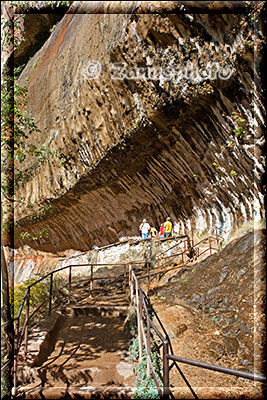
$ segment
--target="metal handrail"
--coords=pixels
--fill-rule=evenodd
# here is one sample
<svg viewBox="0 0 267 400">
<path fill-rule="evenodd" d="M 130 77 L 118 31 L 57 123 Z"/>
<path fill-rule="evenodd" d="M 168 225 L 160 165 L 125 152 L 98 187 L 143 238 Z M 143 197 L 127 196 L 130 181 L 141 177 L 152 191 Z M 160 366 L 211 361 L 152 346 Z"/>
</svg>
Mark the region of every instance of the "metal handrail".
<svg viewBox="0 0 267 400">
<path fill-rule="evenodd" d="M 49 298 L 44 301 L 38 308 L 39 309 L 44 305 L 47 300 L 49 301 L 49 312 L 51 312 L 51 301 L 53 290 L 53 276 L 55 273 L 69 268 L 69 288 L 71 288 L 71 267 L 91 266 L 91 285 L 94 279 L 93 274 L 93 266 L 124 266 L 128 265 L 129 284 L 131 299 L 135 298 L 138 318 L 139 357 L 142 357 L 142 337 L 144 342 L 147 356 L 147 375 L 151 372 L 160 396 L 166 399 L 173 395 L 170 390 L 169 371 L 175 366 L 179 372 L 196 399 L 198 398 L 191 386 L 177 364 L 179 362 L 233 375 L 262 382 L 266 381 L 265 376 L 256 375 L 219 366 L 185 358 L 173 355 L 173 349 L 169 337 L 154 308 L 153 312 L 158 322 L 163 333 L 160 330 L 151 319 L 148 308 L 149 300 L 146 294 L 141 288 L 137 278 L 132 268 L 132 264 L 136 265 L 141 264 L 146 264 L 145 260 L 131 263 L 101 264 L 94 263 L 82 264 L 75 264 L 64 266 L 47 274 L 28 286 L 23 299 L 17 316 L 14 320 L 17 322 L 16 337 L 16 344 L 15 360 L 18 353 L 23 335 L 25 335 L 25 347 L 27 352 L 28 324 L 29 320 L 37 311 L 36 309 L 31 315 L 29 312 L 29 300 L 31 287 L 50 276 L 50 287 Z M 162 358 L 163 366 L 163 388 L 160 388 L 159 383 L 150 358 L 150 327 L 155 331 L 162 343 L 163 347 L 163 354 Z M 22 311 L 26 301 L 26 305 L 28 308 L 26 318 L 21 332 L 19 329 L 19 322 Z M 212 249 L 210 239 L 219 240 L 211 236 L 195 244 L 192 248 L 197 246 L 207 240 L 209 240 L 209 248 L 206 250 Z M 149 327 L 149 331 L 146 337 L 143 327 L 143 312 L 145 315 L 145 320 Z M 124 279 L 126 284 L 126 269 L 124 272 Z M 170 366 L 169 361 L 174 361 Z M 136 289 L 134 294 L 134 283 Z"/>
<path fill-rule="evenodd" d="M 23 307 L 25 303 L 26 298 L 28 293 L 28 288 L 27 286 L 25 293 L 25 294 L 20 307 L 17 315 L 14 319 L 14 321 L 19 319 L 23 309 Z"/>
<path fill-rule="evenodd" d="M 202 243 L 210 239 L 212 239 L 218 241 L 220 239 L 221 241 L 225 240 L 219 235 L 216 236 L 218 237 L 215 237 L 211 235 L 210 235 L 205 238 L 204 238 L 200 241 L 196 243 L 192 246 L 189 247 L 189 248 L 182 251 L 181 254 L 187 252 L 192 249 L 198 246 Z M 160 255 L 163 254 L 177 246 L 182 245 L 180 244 L 189 240 L 189 237 L 187 240 L 183 241 L 180 242 L 163 251 L 162 253 L 158 254 L 158 258 L 157 256 L 158 259 Z"/>
<path fill-rule="evenodd" d="M 156 332 L 162 343 L 158 348 L 159 349 L 163 344 L 163 354 L 162 358 L 163 366 L 163 388 L 160 388 L 158 380 L 154 370 L 151 366 L 150 354 L 148 354 L 148 346 L 145 342 L 145 346 L 147 358 L 147 375 L 151 372 L 160 396 L 163 399 L 175 398 L 170 389 L 169 371 L 175 366 L 187 385 L 195 399 L 199 399 L 177 363 L 179 362 L 231 375 L 264 383 L 266 380 L 265 376 L 253 374 L 248 372 L 236 370 L 225 367 L 194 360 L 176 356 L 174 354 L 170 339 L 154 308 L 153 309 L 154 314 L 156 317 L 164 334 L 162 334 L 150 317 L 148 311 L 148 298 L 141 288 L 132 268 L 129 265 L 129 281 L 131 276 L 133 277 L 132 282 L 135 282 L 139 299 L 139 306 L 141 303 L 141 311 L 143 310 L 145 314 L 145 320 L 149 321 L 149 326 L 147 329 L 151 327 Z M 138 337 L 145 339 L 142 327 L 139 333 L 139 323 L 138 325 Z M 139 356 L 142 355 L 142 347 L 139 341 Z M 138 305 L 138 311 L 139 313 L 138 318 L 140 318 L 140 311 Z M 169 361 L 174 361 L 170 366 Z"/>
<path fill-rule="evenodd" d="M 213 364 L 203 362 L 195 360 L 185 358 L 173 355 L 168 354 L 167 357 L 170 361 L 171 360 L 203 368 L 219 372 L 224 373 L 251 380 L 262 382 L 266 382 L 266 377 L 261 375 L 257 375 L 247 372 L 233 369 Z"/>
<path fill-rule="evenodd" d="M 124 263 L 113 263 L 115 264 L 109 263 L 89 263 L 85 264 L 72 264 L 59 268 L 48 273 L 31 284 L 27 286 L 24 297 L 21 304 L 19 311 L 17 315 L 14 319 L 15 320 L 19 318 L 26 300 L 29 289 L 39 283 L 43 280 L 55 273 L 62 271 L 68 268 L 74 267 L 89 266 L 121 266 L 126 264 Z M 143 261 L 138 261 L 133 263 L 137 264 L 142 264 L 145 262 Z"/>
<path fill-rule="evenodd" d="M 79 267 L 88 266 L 92 268 L 95 266 L 110 266 L 117 267 L 125 265 L 125 263 L 88 263 L 86 264 L 69 264 L 65 266 L 59 268 L 55 270 L 51 271 L 31 284 L 27 286 L 26 290 L 17 315 L 14 319 L 13 321 L 19 323 L 20 318 L 26 301 L 30 293 L 30 289 L 42 281 L 50 277 L 52 283 L 52 278 L 55 273 L 60 272 L 68 268 L 71 270 L 72 267 Z M 38 306 L 36 310 L 31 314 L 29 314 L 27 323 L 38 310 L 40 308 L 47 302 L 51 303 L 52 290 L 50 290 L 49 297 L 44 300 L 42 304 Z M 135 261 L 134 264 L 136 265 L 140 264 L 144 264 L 144 261 Z M 70 287 L 71 281 L 71 272 L 70 274 L 69 285 Z M 23 329 L 22 333 L 24 333 L 25 329 Z M 50 308 L 49 313 L 52 312 Z M 99 278 L 93 278 L 94 280 Z M 19 332 L 19 329 L 17 329 L 17 332 Z M 52 289 L 51 287 L 50 285 L 50 289 Z M 18 353 L 19 349 L 17 349 Z M 100 278 L 103 279 L 105 278 Z"/>
<path fill-rule="evenodd" d="M 90 267 L 99 266 L 113 266 L 113 267 L 125 265 L 127 263 L 123 262 L 125 263 L 97 263 L 75 264 L 70 264 L 63 267 L 61 267 L 48 273 L 31 284 L 27 286 L 24 297 L 21 304 L 19 311 L 17 315 L 14 319 L 14 321 L 19 321 L 24 305 L 31 288 L 42 281 L 50 276 L 51 280 L 52 280 L 51 276 L 56 273 L 64 270 L 68 268 L 70 269 L 73 267 L 92 266 Z M 141 261 L 136 261 L 130 263 L 136 265 L 140 264 L 144 264 L 144 260 L 139 260 Z M 175 257 L 181 255 L 185 253 L 191 249 L 187 249 L 182 252 L 172 256 Z M 193 246 L 194 247 L 198 246 L 201 243 L 207 240 L 208 238 L 205 238 Z M 176 244 L 162 253 L 160 254 L 162 254 L 177 246 L 181 244 L 181 242 L 177 244 Z M 51 294 L 50 294 L 48 299 L 51 304 Z M 210 236 L 209 238 L 213 238 L 211 239 L 218 240 L 215 238 Z M 71 273 L 70 275 L 70 281 L 71 279 Z M 164 259 L 166 258 L 161 258 Z"/>
<path fill-rule="evenodd" d="M 18 355 L 22 343 L 22 339 L 24 335 L 24 350 L 27 354 L 28 334 L 28 330 L 29 322 L 32 318 L 43 305 L 48 301 L 48 311 L 50 316 L 52 308 L 53 282 L 53 276 L 58 272 L 60 272 L 66 269 L 69 269 L 69 288 L 71 291 L 71 271 L 72 267 L 80 267 L 87 266 L 91 267 L 91 289 L 92 287 L 92 283 L 95 278 L 93 278 L 93 270 L 94 266 L 109 266 L 118 267 L 127 264 L 124 262 L 122 263 L 96 263 L 74 264 L 70 264 L 59 268 L 55 270 L 51 271 L 31 284 L 27 286 L 26 290 L 17 315 L 14 319 L 14 322 L 16 322 L 15 337 L 15 360 Z M 31 314 L 30 311 L 30 296 L 31 288 L 49 277 L 50 277 L 50 285 L 49 294 L 48 298 L 43 301 Z M 23 326 L 21 331 L 20 329 L 20 318 L 26 302 L 26 313 L 25 320 Z M 157 328 L 154 324 L 152 320 L 150 320 L 151 325 L 162 341 L 163 337 Z M 137 265 L 144 264 L 144 260 L 131 262 L 131 264 Z M 181 244 L 181 242 L 176 245 L 171 247 L 172 248 Z M 126 280 L 126 270 L 124 273 L 124 277 Z M 145 302 L 142 297 L 142 301 L 145 307 Z M 149 273 L 149 263 L 147 263 L 148 271 Z M 137 279 L 135 283 L 139 286 Z M 140 293 L 142 293 L 140 286 Z M 146 309 L 147 315 L 148 313 Z"/>
<path fill-rule="evenodd" d="M 162 341 L 166 340 L 167 339 L 169 343 L 171 351 L 172 355 L 173 354 L 173 350 L 172 347 L 168 334 L 159 317 L 156 311 L 152 305 L 153 311 L 153 312 L 161 328 L 164 333 L 164 335 L 161 335 Z M 146 294 L 142 291 L 142 296 L 145 302 L 149 303 L 149 300 Z M 155 330 L 158 329 L 152 320 L 150 319 L 152 323 Z"/>
<path fill-rule="evenodd" d="M 135 275 L 130 266 L 129 267 L 129 278 L 132 274 L 140 299 L 139 304 L 145 306 L 142 308 L 145 312 L 146 319 L 149 321 L 149 326 L 147 329 L 153 328 L 159 337 L 161 341 L 161 345 L 157 346 L 159 350 L 163 345 L 163 374 L 162 378 L 163 388 L 159 387 L 157 378 L 155 380 L 156 373 L 154 377 L 153 371 L 155 373 L 152 368 L 152 375 L 157 388 L 159 394 L 161 398 L 170 398 L 168 397 L 171 393 L 169 387 L 169 368 L 168 361 L 166 357 L 170 350 L 173 355 L 173 349 L 169 337 L 154 308 L 153 309 L 154 314 L 164 334 L 161 333 L 158 328 L 151 319 L 149 315 L 148 310 L 146 303 L 149 301 L 146 295 L 141 288 L 139 284 L 138 280 Z M 139 350 L 139 362 L 140 360 L 140 355 L 142 358 L 142 347 L 141 343 L 142 341 L 141 337 L 143 336 L 142 327 L 139 330 L 139 322 L 138 324 Z M 182 377 L 196 399 L 198 399 L 194 392 L 190 384 L 181 371 L 180 372 Z M 150 355 L 146 350 L 147 360 L 147 375 L 150 375 Z M 138 304 L 137 309 L 137 316 L 139 312 L 140 313 L 139 306 Z M 147 351 L 147 346 L 145 343 L 145 348 Z"/>
<path fill-rule="evenodd" d="M 15 341 L 14 364 L 14 389 L 16 392 L 16 377 L 17 359 L 19 352 L 21 346 L 23 341 L 23 335 L 24 337 L 24 351 L 27 355 L 28 335 L 28 327 L 30 319 L 35 315 L 40 308 L 48 301 L 49 305 L 49 310 L 48 312 L 50 316 L 52 308 L 53 282 L 53 277 L 55 273 L 60 272 L 68 268 L 69 268 L 69 281 L 68 286 L 71 291 L 71 271 L 72 267 L 76 267 L 87 266 L 91 267 L 91 290 L 92 288 L 92 283 L 95 279 L 93 276 L 93 270 L 94 266 L 110 266 L 117 267 L 121 266 L 126 265 L 125 261 L 124 263 L 97 263 L 75 264 L 70 264 L 52 271 L 48 273 L 31 284 L 27 286 L 26 290 L 17 315 L 12 321 L 16 323 L 15 334 Z M 50 277 L 50 286 L 49 295 L 31 314 L 29 313 L 30 301 L 30 289 L 48 277 Z M 24 323 L 22 329 L 20 329 L 20 318 L 25 304 L 26 301 L 26 315 Z M 143 261 L 135 261 L 134 264 L 136 265 L 146 263 Z"/>
<path fill-rule="evenodd" d="M 176 239 L 180 239 L 182 240 L 180 242 L 175 244 L 167 249 L 163 251 L 157 255 L 158 257 L 170 250 L 178 246 L 182 243 L 188 241 L 188 239 L 187 235 L 184 235 L 180 237 L 179 236 L 175 236 L 172 238 Z M 187 239 L 183 240 L 182 239 L 186 238 Z"/>
<path fill-rule="evenodd" d="M 197 257 L 198 257 L 208 251 L 217 250 L 217 249 L 211 246 L 211 241 L 214 240 L 218 242 L 219 240 L 223 241 L 223 238 L 208 236 L 200 241 L 189 248 L 186 249 L 179 253 L 173 254 L 169 256 L 164 257 L 157 261 L 167 260 L 168 258 L 168 261 L 158 267 L 153 269 L 153 273 L 151 274 L 156 274 L 157 272 L 156 271 L 161 268 L 167 265 L 168 262 L 179 256 L 187 255 L 188 252 L 193 250 L 197 248 L 200 244 L 209 240 L 209 247 L 197 255 Z M 180 266 L 176 266 L 164 272 L 167 272 L 182 266 L 186 265 L 191 262 L 189 261 L 192 259 L 188 259 L 184 264 Z M 180 244 L 182 243 L 180 243 L 168 249 L 167 251 Z"/>
<path fill-rule="evenodd" d="M 160 386 L 157 376 L 151 361 L 150 351 L 148 350 L 148 346 L 150 350 L 150 327 L 154 329 L 161 341 L 165 340 L 164 336 L 154 324 L 149 315 L 147 306 L 145 303 L 145 298 L 144 293 L 141 288 L 133 270 L 131 265 L 129 265 L 129 283 L 131 300 L 134 300 L 135 302 L 137 313 L 138 336 L 139 348 L 139 363 L 142 359 L 142 355 L 143 351 L 142 342 L 144 342 L 147 359 L 147 376 L 150 376 L 151 372 L 159 394 L 162 399 L 164 391 Z M 149 330 L 147 326 L 147 340 L 143 331 L 141 322 L 144 316 L 142 316 L 143 310 L 145 314 L 146 320 L 149 324 Z M 135 290 L 133 289 L 135 285 Z"/>
</svg>

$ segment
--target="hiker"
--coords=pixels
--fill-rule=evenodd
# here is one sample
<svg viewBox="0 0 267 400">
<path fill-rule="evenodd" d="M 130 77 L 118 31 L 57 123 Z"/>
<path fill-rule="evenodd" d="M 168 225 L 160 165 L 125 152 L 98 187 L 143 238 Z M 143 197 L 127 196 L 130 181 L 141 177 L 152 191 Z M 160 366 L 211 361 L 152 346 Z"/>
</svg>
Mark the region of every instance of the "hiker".
<svg viewBox="0 0 267 400">
<path fill-rule="evenodd" d="M 140 223 L 139 230 L 140 230 L 142 235 L 142 239 L 147 239 L 151 228 L 149 224 L 145 218 L 141 224 Z"/>
<path fill-rule="evenodd" d="M 165 239 L 166 237 L 170 237 L 172 233 L 172 225 L 170 217 L 167 217 L 167 218 L 164 224 L 164 235 Z"/>
<path fill-rule="evenodd" d="M 157 231 L 155 227 L 151 227 L 150 231 L 151 237 L 156 237 L 158 232 Z"/>
<path fill-rule="evenodd" d="M 160 232 L 159 230 L 160 235 L 160 239 L 163 239 L 164 237 L 164 225 L 162 222 L 160 226 Z"/>
</svg>

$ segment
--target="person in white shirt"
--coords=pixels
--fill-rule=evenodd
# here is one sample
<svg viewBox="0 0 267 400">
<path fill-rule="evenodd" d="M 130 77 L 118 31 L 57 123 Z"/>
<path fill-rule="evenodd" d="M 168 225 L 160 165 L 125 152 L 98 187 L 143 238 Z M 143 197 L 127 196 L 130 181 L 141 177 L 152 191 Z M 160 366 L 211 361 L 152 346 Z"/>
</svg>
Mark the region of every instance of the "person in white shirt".
<svg viewBox="0 0 267 400">
<path fill-rule="evenodd" d="M 147 239 L 151 228 L 149 224 L 145 218 L 141 224 L 140 223 L 139 230 L 140 230 L 142 235 L 142 239 Z"/>
</svg>

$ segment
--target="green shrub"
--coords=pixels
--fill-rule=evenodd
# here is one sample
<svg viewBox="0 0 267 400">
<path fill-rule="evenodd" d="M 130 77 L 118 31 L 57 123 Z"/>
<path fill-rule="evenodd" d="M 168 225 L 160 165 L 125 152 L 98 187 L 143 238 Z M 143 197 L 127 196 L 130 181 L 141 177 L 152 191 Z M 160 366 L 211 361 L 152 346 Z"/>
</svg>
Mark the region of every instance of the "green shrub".
<svg viewBox="0 0 267 400">
<path fill-rule="evenodd" d="M 234 121 L 237 127 L 234 129 L 234 133 L 236 137 L 244 137 L 248 132 L 248 123 L 244 117 L 239 114 L 235 112 L 233 112 L 232 115 Z"/>
<path fill-rule="evenodd" d="M 231 170 L 230 173 L 231 176 L 237 176 L 238 174 L 235 170 Z"/>
<path fill-rule="evenodd" d="M 32 284 L 42 277 L 48 273 L 42 273 L 44 274 L 39 274 L 34 277 L 28 279 L 22 283 L 15 285 L 10 291 L 10 297 L 11 311 L 15 318 L 17 316 L 28 286 Z M 47 277 L 35 285 L 30 288 L 30 313 L 32 313 L 46 298 L 48 301 L 48 297 L 50 288 L 50 276 Z M 58 275 L 53 277 L 53 297 L 59 294 L 59 289 L 63 286 L 65 281 L 62 276 Z M 45 304 L 35 315 L 31 323 L 32 324 L 38 320 L 43 315 L 45 311 Z M 20 326 L 24 323 L 25 319 L 26 302 L 25 302 L 20 318 Z"/>
<path fill-rule="evenodd" d="M 136 361 L 138 358 L 139 353 L 139 349 L 138 338 L 137 337 L 132 339 L 132 342 L 129 348 L 130 355 L 129 360 L 132 362 Z"/>
<path fill-rule="evenodd" d="M 136 385 L 136 390 L 134 396 L 135 399 L 159 399 L 160 397 L 154 380 L 152 376 L 147 379 L 147 358 L 144 345 L 143 347 L 142 352 L 142 361 L 136 366 L 135 371 L 136 376 L 137 374 Z M 160 356 L 153 344 L 151 350 L 151 355 L 152 363 L 159 381 L 162 382 L 162 368 L 161 363 Z M 130 361 L 134 362 L 138 360 L 139 354 L 139 345 L 138 338 L 134 338 L 130 347 Z"/>
</svg>

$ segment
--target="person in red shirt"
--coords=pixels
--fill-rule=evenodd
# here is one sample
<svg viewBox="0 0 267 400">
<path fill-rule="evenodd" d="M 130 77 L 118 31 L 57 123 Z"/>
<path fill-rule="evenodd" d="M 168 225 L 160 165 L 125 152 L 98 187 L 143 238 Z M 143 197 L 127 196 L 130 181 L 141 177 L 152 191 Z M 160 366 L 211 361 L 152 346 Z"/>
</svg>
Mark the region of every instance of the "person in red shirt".
<svg viewBox="0 0 267 400">
<path fill-rule="evenodd" d="M 162 223 L 160 227 L 160 237 L 161 239 L 164 238 L 164 224 Z"/>
</svg>

